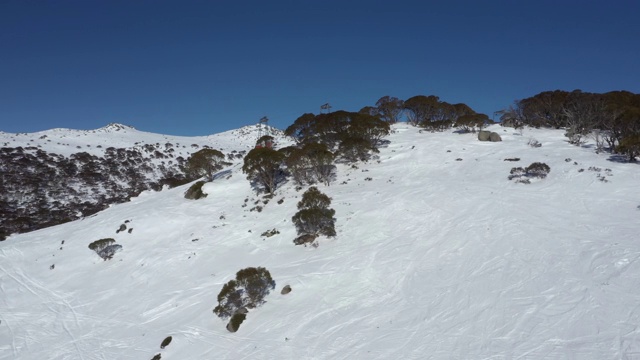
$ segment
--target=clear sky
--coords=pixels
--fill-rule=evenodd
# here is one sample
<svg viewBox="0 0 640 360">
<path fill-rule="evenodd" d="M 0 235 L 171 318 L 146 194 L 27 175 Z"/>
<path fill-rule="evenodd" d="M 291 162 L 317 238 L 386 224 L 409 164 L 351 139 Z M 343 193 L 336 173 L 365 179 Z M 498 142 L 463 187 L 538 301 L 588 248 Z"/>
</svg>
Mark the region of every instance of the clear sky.
<svg viewBox="0 0 640 360">
<path fill-rule="evenodd" d="M 206 135 L 257 123 L 262 116 L 269 116 L 270 124 L 283 129 L 305 112 L 317 113 L 327 101 L 336 109 L 356 111 L 386 95 L 406 99 L 415 95 L 435 95 L 450 103 L 462 102 L 487 115 L 510 105 L 514 101 L 547 90 L 580 90 L 594 92 L 624 90 L 640 93 L 640 1 L 632 0 L 387 1 L 273 1 L 55 0 L 0 0 L 0 130 L 7 132 L 32 132 L 55 128 L 94 129 L 116 121 L 141 130 L 176 135 Z"/>
</svg>

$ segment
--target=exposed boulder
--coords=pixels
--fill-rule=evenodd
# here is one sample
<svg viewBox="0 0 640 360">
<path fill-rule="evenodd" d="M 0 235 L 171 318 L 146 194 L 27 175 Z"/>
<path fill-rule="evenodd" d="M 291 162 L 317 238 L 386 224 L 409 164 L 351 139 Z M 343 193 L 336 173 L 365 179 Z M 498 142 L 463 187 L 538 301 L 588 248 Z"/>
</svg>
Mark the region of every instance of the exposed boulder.
<svg viewBox="0 0 640 360">
<path fill-rule="evenodd" d="M 480 130 L 478 134 L 478 140 L 481 141 L 489 141 L 491 133 L 491 132 L 483 130 Z"/>
<path fill-rule="evenodd" d="M 308 243 L 313 243 L 315 240 L 317 236 L 315 235 L 309 234 L 306 234 L 302 235 L 293 240 L 293 241 L 295 245 L 304 245 Z"/>
<path fill-rule="evenodd" d="M 494 142 L 498 142 L 502 141 L 501 137 L 498 133 L 494 132 L 491 132 L 490 134 L 489 141 Z"/>
<path fill-rule="evenodd" d="M 226 327 L 226 328 L 229 332 L 236 333 L 239 328 L 241 324 L 245 319 L 246 318 L 246 314 L 236 313 L 236 314 L 232 316 L 229 322 Z"/>
<path fill-rule="evenodd" d="M 286 285 L 286 287 L 285 285 L 281 291 L 281 294 L 284 295 L 285 295 L 291 292 L 292 289 L 291 289 L 290 285 Z"/>
<path fill-rule="evenodd" d="M 481 141 L 486 141 L 497 142 L 502 141 L 502 140 L 499 134 L 495 132 L 492 132 L 483 130 L 478 133 L 478 140 Z"/>
<path fill-rule="evenodd" d="M 185 192 L 184 198 L 185 196 L 185 199 L 195 200 L 208 197 L 207 196 L 207 194 L 202 191 L 202 187 L 205 183 L 205 181 L 199 181 L 195 183 Z"/>
</svg>

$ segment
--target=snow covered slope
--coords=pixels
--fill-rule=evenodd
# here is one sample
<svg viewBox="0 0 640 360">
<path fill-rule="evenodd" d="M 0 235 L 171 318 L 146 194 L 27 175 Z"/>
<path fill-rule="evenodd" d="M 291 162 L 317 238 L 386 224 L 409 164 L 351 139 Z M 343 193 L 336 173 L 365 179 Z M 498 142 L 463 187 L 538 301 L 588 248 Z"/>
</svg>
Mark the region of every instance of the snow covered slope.
<svg viewBox="0 0 640 360">
<path fill-rule="evenodd" d="M 561 131 L 530 129 L 521 136 L 495 125 L 504 142 L 479 142 L 472 134 L 423 133 L 405 124 L 396 124 L 388 146 L 381 149 L 379 160 L 353 167 L 339 164 L 337 181 L 319 189 L 330 196 L 336 213 L 336 239 L 320 239 L 318 248 L 294 246 L 295 229 L 290 221 L 302 193 L 291 183 L 283 185 L 266 205 L 251 189 L 238 164 L 204 188 L 209 197 L 193 202 L 182 197 L 188 186 L 148 193 L 82 220 L 11 237 L 0 243 L 0 359 L 150 359 L 159 352 L 163 359 L 578 359 L 640 359 L 640 218 L 639 165 L 608 161 L 608 155 L 567 144 Z M 266 266 L 277 284 L 264 306 L 251 310 L 237 333 L 228 333 L 223 322 L 212 313 L 219 290 L 238 270 L 250 266 Z M 538 161 L 552 168 L 546 179 L 526 185 L 507 180 L 510 168 Z M 87 247 L 93 240 L 112 236 L 123 248 L 111 261 L 103 261 Z M 260 234 L 275 228 L 281 233 L 267 239 Z M 171 334 L 173 342 L 161 351 L 160 342 Z M 530 136 L 540 141 L 542 148 L 527 146 Z M 288 283 L 294 291 L 280 296 L 280 289 Z M 115 233 L 123 223 L 131 230 Z M 249 210 L 258 204 L 264 207 L 261 212 Z"/>
</svg>

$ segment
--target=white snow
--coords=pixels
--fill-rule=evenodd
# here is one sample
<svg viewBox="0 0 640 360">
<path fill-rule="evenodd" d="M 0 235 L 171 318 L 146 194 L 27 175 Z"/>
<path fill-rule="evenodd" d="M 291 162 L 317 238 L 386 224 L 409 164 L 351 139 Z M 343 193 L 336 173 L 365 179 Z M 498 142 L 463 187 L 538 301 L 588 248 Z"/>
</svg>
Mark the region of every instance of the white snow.
<svg viewBox="0 0 640 360">
<path fill-rule="evenodd" d="M 380 150 L 379 160 L 356 166 L 339 165 L 337 181 L 318 188 L 330 196 L 336 213 L 337 238 L 319 240 L 319 248 L 294 246 L 295 229 L 291 222 L 301 195 L 290 182 L 282 186 L 267 205 L 253 192 L 238 163 L 204 188 L 209 197 L 195 201 L 182 197 L 188 186 L 148 193 L 82 220 L 11 237 L 0 244 L 0 359 L 150 359 L 158 352 L 165 359 L 640 359 L 640 191 L 640 165 L 608 161 L 608 154 L 596 154 L 592 148 L 568 145 L 560 130 L 527 129 L 521 137 L 508 128 L 493 127 L 504 139 L 499 143 L 478 142 L 474 134 L 422 133 L 407 124 L 396 124 L 388 146 Z M 277 284 L 264 306 L 251 310 L 237 333 L 228 333 L 223 322 L 212 313 L 219 290 L 238 270 L 250 266 L 267 267 Z M 552 168 L 548 178 L 528 185 L 506 180 L 511 168 L 539 161 Z M 105 262 L 87 247 L 93 240 L 112 236 L 124 249 Z M 199 139 L 181 138 L 180 144 L 208 142 L 238 148 L 237 133 L 229 132 Z M 116 132 L 123 144 L 144 139 L 144 134 L 128 128 Z M 274 228 L 281 233 L 267 239 L 259 235 Z M 527 145 L 530 136 L 543 143 L 539 149 Z M 160 342 L 171 334 L 173 342 L 161 351 Z M 293 291 L 280 296 L 280 289 L 289 283 Z M 131 233 L 115 231 L 126 221 Z M 264 211 L 250 211 L 258 200 Z M 517 163 L 504 158 L 521 157 Z"/>
</svg>

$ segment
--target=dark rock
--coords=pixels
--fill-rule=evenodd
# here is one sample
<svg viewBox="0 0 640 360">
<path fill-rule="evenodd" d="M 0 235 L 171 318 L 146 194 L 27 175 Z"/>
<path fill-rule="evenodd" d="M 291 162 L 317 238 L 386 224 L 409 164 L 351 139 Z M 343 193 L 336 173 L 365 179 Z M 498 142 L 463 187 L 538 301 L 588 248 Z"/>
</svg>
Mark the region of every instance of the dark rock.
<svg viewBox="0 0 640 360">
<path fill-rule="evenodd" d="M 498 142 L 502 141 L 501 137 L 498 133 L 494 132 L 491 132 L 490 134 L 489 141 L 494 142 Z"/>
<path fill-rule="evenodd" d="M 294 244 L 297 245 L 303 245 L 309 243 L 313 243 L 315 240 L 317 236 L 316 235 L 306 234 L 304 235 L 302 235 L 293 240 Z"/>
<path fill-rule="evenodd" d="M 286 287 L 285 285 L 281 291 L 281 294 L 284 295 L 285 295 L 291 292 L 292 289 L 291 289 L 290 285 L 286 285 Z"/>
<path fill-rule="evenodd" d="M 162 341 L 161 345 L 161 349 L 163 349 L 170 344 L 172 340 L 172 336 L 168 336 Z"/>
</svg>

